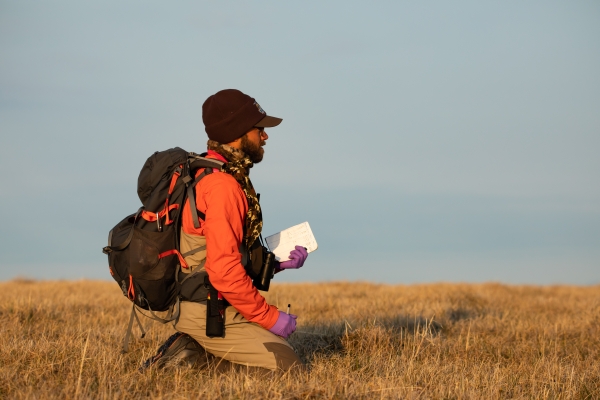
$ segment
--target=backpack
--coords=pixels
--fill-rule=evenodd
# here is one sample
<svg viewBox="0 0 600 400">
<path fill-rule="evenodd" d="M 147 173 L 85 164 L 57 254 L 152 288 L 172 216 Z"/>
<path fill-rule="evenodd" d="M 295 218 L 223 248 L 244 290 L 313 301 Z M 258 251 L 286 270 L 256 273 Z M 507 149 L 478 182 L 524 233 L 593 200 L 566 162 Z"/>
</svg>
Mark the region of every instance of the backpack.
<svg viewBox="0 0 600 400">
<path fill-rule="evenodd" d="M 179 301 L 182 283 L 179 279 L 180 268 L 189 268 L 180 250 L 179 238 L 181 225 L 182 210 L 188 197 L 195 228 L 199 227 L 198 217 L 206 218 L 195 206 L 194 187 L 205 176 L 222 167 L 222 162 L 175 147 L 166 151 L 156 152 L 148 158 L 139 175 L 137 193 L 143 205 L 134 213 L 124 218 L 109 232 L 108 245 L 103 248 L 103 252 L 108 255 L 109 270 L 112 277 L 119 285 L 123 293 L 133 304 L 127 332 L 124 341 L 123 350 L 127 352 L 134 316 L 144 338 L 145 332 L 136 313 L 136 307 L 149 311 L 151 315 L 142 314 L 164 323 L 175 320 L 179 313 Z M 166 318 L 158 317 L 155 312 L 168 311 Z M 205 169 L 196 179 L 195 174 L 201 168 Z M 188 274 L 185 280 L 195 274 Z"/>
</svg>

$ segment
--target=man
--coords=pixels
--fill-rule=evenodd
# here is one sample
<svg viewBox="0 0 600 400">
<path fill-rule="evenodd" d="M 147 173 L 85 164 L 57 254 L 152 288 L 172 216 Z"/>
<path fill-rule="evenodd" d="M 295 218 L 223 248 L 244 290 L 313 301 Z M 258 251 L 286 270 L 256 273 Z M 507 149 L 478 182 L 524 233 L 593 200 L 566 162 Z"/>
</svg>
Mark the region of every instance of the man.
<svg viewBox="0 0 600 400">
<path fill-rule="evenodd" d="M 176 330 L 190 336 L 209 353 L 221 359 L 219 363 L 229 363 L 272 370 L 286 370 L 303 364 L 285 339 L 296 330 L 296 316 L 279 311 L 275 306 L 269 304 L 254 286 L 243 264 L 240 249 L 249 251 L 257 246 L 262 227 L 262 215 L 258 199 L 248 175 L 253 165 L 262 161 L 264 153 L 263 147 L 269 137 L 264 129 L 279 125 L 282 120 L 268 115 L 253 98 L 237 90 L 227 89 L 210 96 L 203 105 L 202 116 L 208 138 L 208 157 L 225 163 L 221 171 L 215 170 L 201 179 L 195 188 L 196 209 L 205 215 L 205 220 L 199 219 L 199 227 L 194 227 L 194 220 L 188 202 L 183 208 L 180 248 L 182 254 L 194 253 L 184 258 L 192 272 L 205 270 L 212 284 L 230 305 L 225 311 L 225 337 L 207 337 L 206 332 L 206 302 L 184 301 L 180 302 L 180 314 L 175 326 Z M 290 255 L 290 260 L 277 264 L 276 272 L 286 269 L 296 269 L 302 267 L 307 257 L 307 250 L 297 245 Z M 174 346 L 172 352 L 185 347 L 186 341 L 181 339 L 180 347 Z M 199 170 L 197 177 L 205 170 Z"/>
</svg>

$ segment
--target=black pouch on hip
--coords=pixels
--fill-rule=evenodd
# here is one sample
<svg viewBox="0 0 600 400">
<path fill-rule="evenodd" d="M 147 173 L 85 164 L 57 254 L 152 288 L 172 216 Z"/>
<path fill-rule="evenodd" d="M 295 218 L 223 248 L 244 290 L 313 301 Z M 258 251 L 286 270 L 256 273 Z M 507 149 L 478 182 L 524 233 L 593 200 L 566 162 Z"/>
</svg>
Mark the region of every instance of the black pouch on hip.
<svg viewBox="0 0 600 400">
<path fill-rule="evenodd" d="M 269 290 L 271 280 L 274 276 L 276 263 L 275 256 L 263 243 L 262 236 L 257 239 L 248 250 L 243 243 L 240 247 L 240 252 L 242 256 L 241 262 L 250 278 L 252 279 L 254 285 L 258 290 L 267 291 Z"/>
<path fill-rule="evenodd" d="M 275 257 L 274 253 L 270 252 L 266 247 L 262 246 L 262 266 L 259 274 L 253 281 L 254 286 L 259 290 L 268 291 L 270 286 L 271 279 L 273 279 L 275 270 Z"/>
<path fill-rule="evenodd" d="M 216 337 L 225 337 L 225 320 L 224 316 L 227 303 L 225 299 L 220 294 L 211 284 L 208 276 L 205 276 L 204 281 L 204 286 L 208 289 L 207 302 L 206 327 L 206 336 L 211 338 Z"/>
</svg>

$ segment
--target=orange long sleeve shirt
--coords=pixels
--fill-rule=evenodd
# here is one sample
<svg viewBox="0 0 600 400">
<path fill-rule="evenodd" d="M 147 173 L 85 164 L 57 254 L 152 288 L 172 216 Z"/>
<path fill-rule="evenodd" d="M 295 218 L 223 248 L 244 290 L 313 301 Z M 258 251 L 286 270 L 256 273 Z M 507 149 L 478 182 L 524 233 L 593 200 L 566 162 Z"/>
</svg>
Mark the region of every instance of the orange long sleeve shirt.
<svg viewBox="0 0 600 400">
<path fill-rule="evenodd" d="M 238 312 L 248 320 L 256 323 L 267 329 L 271 328 L 277 321 L 279 314 L 276 307 L 267 303 L 265 299 L 253 285 L 242 264 L 239 248 L 244 236 L 243 232 L 248 206 L 246 197 L 240 185 L 231 175 L 216 170 L 211 174 L 207 175 L 195 186 L 196 208 L 206 215 L 206 221 L 199 219 L 200 227 L 195 229 L 189 206 L 189 199 L 184 206 L 182 216 L 182 228 L 185 233 L 192 235 L 204 236 L 206 240 L 207 257 L 205 267 L 209 275 L 212 284 Z M 217 153 L 210 151 L 207 157 L 226 162 L 224 158 Z M 199 170 L 196 175 L 201 174 L 203 170 Z"/>
</svg>

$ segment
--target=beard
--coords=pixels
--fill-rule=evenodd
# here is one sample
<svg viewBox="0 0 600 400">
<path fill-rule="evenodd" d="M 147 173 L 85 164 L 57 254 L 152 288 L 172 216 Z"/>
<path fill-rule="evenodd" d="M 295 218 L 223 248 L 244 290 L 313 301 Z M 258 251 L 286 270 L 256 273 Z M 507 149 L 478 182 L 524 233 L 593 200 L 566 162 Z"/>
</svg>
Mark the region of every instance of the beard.
<svg viewBox="0 0 600 400">
<path fill-rule="evenodd" d="M 259 145 L 254 144 L 248 139 L 246 135 L 243 135 L 241 142 L 241 150 L 249 157 L 252 162 L 256 164 L 261 162 L 263 158 L 264 152 L 262 148 L 267 142 L 261 140 Z"/>
</svg>

